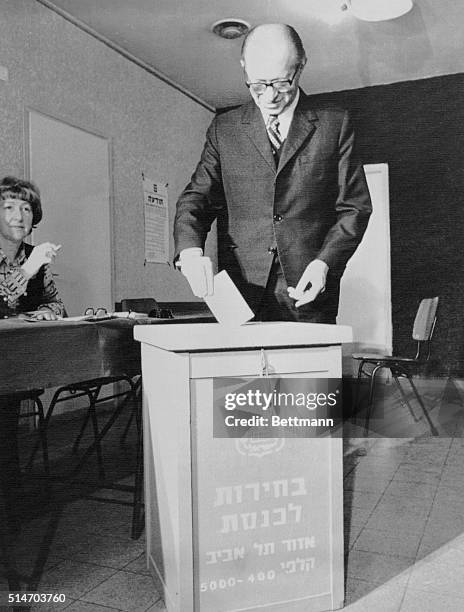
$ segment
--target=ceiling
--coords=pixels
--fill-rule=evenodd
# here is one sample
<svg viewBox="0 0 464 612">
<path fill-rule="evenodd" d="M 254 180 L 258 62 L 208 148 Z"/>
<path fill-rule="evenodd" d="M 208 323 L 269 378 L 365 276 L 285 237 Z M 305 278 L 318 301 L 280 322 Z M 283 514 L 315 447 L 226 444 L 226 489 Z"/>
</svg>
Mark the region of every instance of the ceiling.
<svg viewBox="0 0 464 612">
<path fill-rule="evenodd" d="M 284 22 L 293 25 L 302 37 L 309 60 L 301 80 L 302 87 L 308 94 L 340 90 L 455 73 L 464 71 L 464 37 L 461 32 L 464 21 L 464 2 L 460 0 L 416 0 L 412 12 L 395 20 L 373 23 L 358 21 L 347 11 L 341 11 L 342 0 L 216 0 L 37 0 L 103 38 L 213 108 L 235 105 L 248 97 L 239 63 L 241 40 L 223 40 L 210 31 L 210 25 L 219 19 L 232 17 L 244 19 L 252 25 L 268 22 Z"/>
</svg>

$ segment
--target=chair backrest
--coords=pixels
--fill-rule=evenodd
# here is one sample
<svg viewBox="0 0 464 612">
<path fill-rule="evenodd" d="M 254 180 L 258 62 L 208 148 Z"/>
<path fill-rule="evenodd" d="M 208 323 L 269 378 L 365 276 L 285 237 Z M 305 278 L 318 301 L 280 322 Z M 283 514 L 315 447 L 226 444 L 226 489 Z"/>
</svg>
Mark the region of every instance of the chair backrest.
<svg viewBox="0 0 464 612">
<path fill-rule="evenodd" d="M 418 308 L 414 323 L 412 336 L 415 341 L 422 342 L 427 342 L 431 340 L 435 326 L 439 297 L 435 297 L 422 299 Z"/>
<path fill-rule="evenodd" d="M 158 310 L 158 304 L 154 298 L 130 298 L 126 299 L 121 299 L 121 307 L 122 311 L 127 311 L 138 312 L 148 314 L 154 310 Z"/>
</svg>

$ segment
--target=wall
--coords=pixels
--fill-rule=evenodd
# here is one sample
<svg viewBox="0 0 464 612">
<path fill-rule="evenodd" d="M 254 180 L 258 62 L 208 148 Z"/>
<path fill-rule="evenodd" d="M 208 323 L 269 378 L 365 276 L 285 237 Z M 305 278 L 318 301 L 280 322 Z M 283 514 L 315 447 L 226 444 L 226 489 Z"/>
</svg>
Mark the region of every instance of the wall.
<svg viewBox="0 0 464 612">
<path fill-rule="evenodd" d="M 458 74 L 422 80 L 314 96 L 318 99 L 324 98 L 351 108 L 357 131 L 361 156 L 364 163 L 388 163 L 390 179 L 390 210 L 393 343 L 394 351 L 409 354 L 413 351 L 411 332 L 416 309 L 421 297 L 440 295 L 439 317 L 433 344 L 433 360 L 431 371 L 435 374 L 464 376 L 464 250 L 462 246 L 464 233 L 464 74 Z"/>
<path fill-rule="evenodd" d="M 26 106 L 33 108 L 112 139 L 115 282 L 115 298 L 153 296 L 161 300 L 190 300 L 192 295 L 182 276 L 167 265 L 147 264 L 144 268 L 143 219 L 141 172 L 154 179 L 169 182 L 170 211 L 174 210 L 176 198 L 189 179 L 201 151 L 206 129 L 213 116 L 211 112 L 131 62 L 50 10 L 32 0 L 0 0 L 0 64 L 9 69 L 9 81 L 0 81 L 0 124 L 2 132 L 2 145 L 0 149 L 0 174 L 24 175 L 24 114 Z"/>
</svg>

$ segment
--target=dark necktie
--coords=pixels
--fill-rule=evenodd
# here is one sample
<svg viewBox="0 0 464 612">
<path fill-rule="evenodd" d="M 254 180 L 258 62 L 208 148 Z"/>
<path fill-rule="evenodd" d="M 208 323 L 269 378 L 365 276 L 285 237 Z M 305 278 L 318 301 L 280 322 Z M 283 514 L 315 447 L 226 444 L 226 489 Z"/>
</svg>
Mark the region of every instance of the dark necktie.
<svg viewBox="0 0 464 612">
<path fill-rule="evenodd" d="M 279 121 L 277 115 L 270 115 L 268 119 L 266 127 L 268 135 L 271 145 L 274 156 L 278 156 L 281 147 L 283 143 L 282 137 L 279 131 Z"/>
</svg>

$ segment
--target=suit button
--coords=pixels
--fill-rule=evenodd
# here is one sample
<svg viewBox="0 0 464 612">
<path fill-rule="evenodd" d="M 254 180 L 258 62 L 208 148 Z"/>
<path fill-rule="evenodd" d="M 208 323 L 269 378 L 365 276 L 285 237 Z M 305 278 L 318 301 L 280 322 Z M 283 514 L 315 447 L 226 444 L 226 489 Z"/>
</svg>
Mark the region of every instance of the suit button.
<svg viewBox="0 0 464 612">
<path fill-rule="evenodd" d="M 283 220 L 283 217 L 279 214 L 275 214 L 273 218 L 273 219 L 275 222 L 279 222 Z"/>
<path fill-rule="evenodd" d="M 277 248 L 275 247 L 269 247 L 268 250 L 269 253 L 273 254 L 277 252 Z"/>
</svg>

